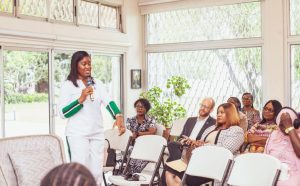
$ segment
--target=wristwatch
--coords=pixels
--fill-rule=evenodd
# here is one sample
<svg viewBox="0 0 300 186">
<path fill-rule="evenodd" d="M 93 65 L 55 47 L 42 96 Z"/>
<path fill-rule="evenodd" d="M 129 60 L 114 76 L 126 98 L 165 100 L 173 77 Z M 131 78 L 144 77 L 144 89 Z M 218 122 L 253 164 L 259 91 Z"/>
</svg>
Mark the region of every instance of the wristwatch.
<svg viewBox="0 0 300 186">
<path fill-rule="evenodd" d="M 291 126 L 291 127 L 286 128 L 285 131 L 286 134 L 290 134 L 288 133 L 294 129 L 295 128 Z"/>
</svg>

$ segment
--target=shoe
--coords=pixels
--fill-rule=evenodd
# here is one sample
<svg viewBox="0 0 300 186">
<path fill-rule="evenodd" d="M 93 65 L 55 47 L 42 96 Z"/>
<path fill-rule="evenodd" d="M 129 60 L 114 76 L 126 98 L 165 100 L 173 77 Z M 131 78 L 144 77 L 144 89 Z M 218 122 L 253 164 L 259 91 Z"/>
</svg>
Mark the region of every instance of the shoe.
<svg viewBox="0 0 300 186">
<path fill-rule="evenodd" d="M 131 175 L 133 174 L 127 173 L 122 175 L 126 181 L 127 180 L 129 179 L 133 176 Z"/>
<path fill-rule="evenodd" d="M 136 174 L 132 175 L 129 179 L 128 177 L 127 181 L 139 181 L 139 175 Z"/>
</svg>

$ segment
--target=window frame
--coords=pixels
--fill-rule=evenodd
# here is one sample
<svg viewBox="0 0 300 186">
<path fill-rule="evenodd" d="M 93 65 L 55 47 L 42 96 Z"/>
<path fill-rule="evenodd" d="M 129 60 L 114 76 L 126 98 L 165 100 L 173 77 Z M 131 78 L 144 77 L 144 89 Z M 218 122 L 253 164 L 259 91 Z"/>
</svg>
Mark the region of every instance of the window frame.
<svg viewBox="0 0 300 186">
<path fill-rule="evenodd" d="M 292 94 L 293 90 L 292 89 L 292 56 L 291 54 L 292 50 L 292 46 L 297 45 L 299 45 L 300 47 L 300 34 L 296 35 L 292 35 L 291 30 L 291 5 L 290 1 L 292 0 L 287 0 L 289 1 L 284 1 L 284 13 L 286 22 L 285 23 L 285 36 L 286 44 L 285 42 L 286 47 L 285 52 L 285 58 L 287 62 L 284 66 L 285 76 L 285 82 L 287 82 L 285 85 L 285 97 L 288 102 L 288 103 L 291 107 L 293 102 Z"/>
<path fill-rule="evenodd" d="M 16 15 L 16 9 L 15 0 L 12 0 L 12 10 L 13 8 L 12 13 L 6 12 L 1 12 L 0 10 L 0 16 L 4 16 L 13 17 Z"/>
<path fill-rule="evenodd" d="M 93 2 L 86 0 L 82 0 L 90 3 L 94 3 L 97 4 L 98 10 L 98 19 L 97 26 L 86 25 L 84 24 L 79 24 L 78 19 L 79 15 L 80 17 L 79 10 L 79 0 L 72 0 L 73 2 L 73 21 L 71 22 L 60 20 L 51 19 L 50 17 L 51 11 L 50 7 L 51 5 L 51 0 L 46 0 L 46 17 L 41 17 L 29 15 L 21 14 L 19 8 L 20 0 L 14 0 L 12 1 L 13 7 L 13 11 L 12 13 L 4 12 L 0 12 L 0 16 L 5 16 L 14 17 L 27 20 L 43 21 L 45 22 L 62 24 L 69 25 L 79 26 L 98 29 L 111 31 L 116 32 L 123 32 L 122 27 L 122 6 L 124 5 L 118 6 L 110 5 L 103 3 L 97 2 Z M 116 22 L 116 28 L 105 27 L 101 27 L 100 6 L 102 5 L 111 7 L 116 8 L 117 12 L 116 17 L 117 21 Z"/>
</svg>

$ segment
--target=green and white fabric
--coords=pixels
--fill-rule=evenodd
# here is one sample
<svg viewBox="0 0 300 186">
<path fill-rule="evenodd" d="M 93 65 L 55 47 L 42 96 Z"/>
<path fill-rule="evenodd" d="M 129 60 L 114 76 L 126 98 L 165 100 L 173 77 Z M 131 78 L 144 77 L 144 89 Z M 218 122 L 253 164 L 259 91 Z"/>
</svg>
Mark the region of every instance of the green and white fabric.
<svg viewBox="0 0 300 186">
<path fill-rule="evenodd" d="M 61 91 L 59 103 L 59 112 L 61 117 L 68 119 L 65 132 L 66 136 L 92 136 L 98 138 L 102 137 L 103 131 L 103 118 L 101 110 L 101 105 L 108 108 L 113 117 L 120 112 L 119 108 L 116 106 L 115 102 L 111 101 L 110 97 L 105 86 L 99 81 L 95 80 L 94 90 L 94 94 L 95 100 L 91 101 L 89 95 L 87 98 L 83 103 L 84 104 L 79 104 L 78 100 L 81 95 L 82 91 L 86 87 L 81 80 L 77 80 L 78 86 L 80 87 L 75 87 L 71 81 L 66 81 L 62 83 L 61 87 Z"/>
<path fill-rule="evenodd" d="M 62 109 L 63 114 L 65 118 L 68 118 L 72 116 L 77 113 L 77 112 L 83 108 L 83 105 L 78 102 L 80 101 L 76 100 L 74 101 Z"/>
<path fill-rule="evenodd" d="M 121 113 L 120 109 L 118 107 L 114 101 L 110 101 L 108 105 L 107 104 L 106 108 L 114 119 L 116 119 L 116 115 Z"/>
</svg>

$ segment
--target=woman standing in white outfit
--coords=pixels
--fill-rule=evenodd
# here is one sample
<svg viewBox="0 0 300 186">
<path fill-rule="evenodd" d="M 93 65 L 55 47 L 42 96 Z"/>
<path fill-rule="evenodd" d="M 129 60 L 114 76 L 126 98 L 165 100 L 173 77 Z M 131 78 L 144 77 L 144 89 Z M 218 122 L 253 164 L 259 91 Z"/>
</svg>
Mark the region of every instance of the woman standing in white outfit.
<svg viewBox="0 0 300 186">
<path fill-rule="evenodd" d="M 115 102 L 110 100 L 110 97 L 105 89 L 98 80 L 94 80 L 91 76 L 91 59 L 88 53 L 84 51 L 78 51 L 73 54 L 71 61 L 71 69 L 66 81 L 62 84 L 61 89 L 60 102 L 59 106 L 60 110 L 60 114 L 62 118 L 68 118 L 65 134 L 66 134 L 71 162 L 78 162 L 88 167 L 94 176 L 99 185 L 102 181 L 102 172 L 104 149 L 104 139 L 103 120 L 100 105 L 104 104 L 112 116 L 112 117 L 116 119 L 115 125 L 119 126 L 119 132 L 122 133 L 126 130 L 123 123 L 123 117 Z"/>
</svg>

